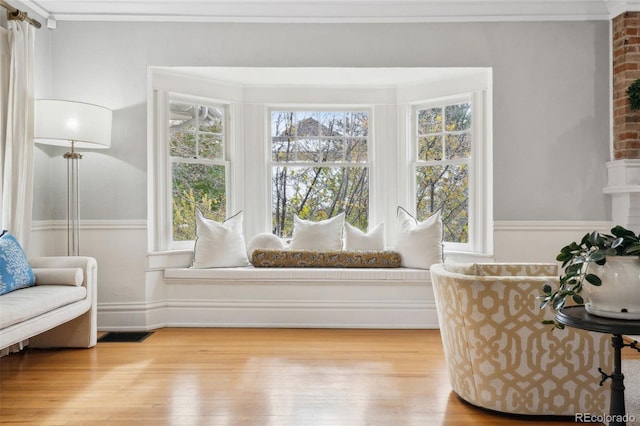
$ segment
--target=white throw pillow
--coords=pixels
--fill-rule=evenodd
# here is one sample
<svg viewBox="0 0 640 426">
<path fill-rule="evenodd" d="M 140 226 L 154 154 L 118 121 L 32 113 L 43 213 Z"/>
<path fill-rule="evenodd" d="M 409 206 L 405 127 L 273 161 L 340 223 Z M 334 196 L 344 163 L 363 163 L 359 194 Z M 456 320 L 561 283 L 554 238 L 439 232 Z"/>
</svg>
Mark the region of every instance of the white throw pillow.
<svg viewBox="0 0 640 426">
<path fill-rule="evenodd" d="M 345 223 L 344 244 L 344 249 L 351 251 L 382 251 L 385 249 L 384 230 L 384 225 L 382 222 L 365 234 L 358 228 L 348 223 Z"/>
<path fill-rule="evenodd" d="M 315 222 L 301 219 L 296 215 L 294 217 L 294 225 L 292 239 L 290 245 L 291 250 L 302 250 L 306 249 L 317 250 L 340 250 L 342 247 L 342 234 L 344 226 L 345 213 L 342 213 L 329 219 Z"/>
<path fill-rule="evenodd" d="M 438 211 L 430 217 L 424 221 L 419 222 L 403 208 L 399 207 L 397 225 L 398 237 L 396 250 L 401 254 L 401 265 L 404 267 L 424 269 L 429 269 L 431 265 L 442 262 L 442 224 L 440 211 Z"/>
<path fill-rule="evenodd" d="M 78 286 L 82 285 L 84 278 L 82 268 L 32 268 L 36 279 L 36 285 L 59 285 Z"/>
<path fill-rule="evenodd" d="M 194 250 L 194 256 L 192 268 L 204 268 L 227 267 L 248 266 L 249 264 L 243 232 L 243 213 L 242 211 L 221 223 L 205 218 L 198 208 L 196 211 L 196 238 Z"/>
<path fill-rule="evenodd" d="M 273 234 L 269 233 L 262 233 L 258 234 L 251 238 L 247 244 L 247 254 L 250 261 L 251 261 L 253 253 L 256 249 L 262 249 L 281 250 L 285 248 L 285 245 L 281 238 Z"/>
</svg>

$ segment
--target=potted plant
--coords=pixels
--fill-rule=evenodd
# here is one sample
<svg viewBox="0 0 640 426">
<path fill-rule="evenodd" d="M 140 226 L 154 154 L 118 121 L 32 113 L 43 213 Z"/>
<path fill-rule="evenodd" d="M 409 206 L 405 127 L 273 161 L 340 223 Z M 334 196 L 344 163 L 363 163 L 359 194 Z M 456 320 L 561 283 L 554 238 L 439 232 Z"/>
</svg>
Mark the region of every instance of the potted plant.
<svg viewBox="0 0 640 426">
<path fill-rule="evenodd" d="M 562 262 L 563 272 L 555 289 L 551 284 L 544 284 L 541 300 L 541 308 L 550 307 L 554 310 L 560 310 L 568 300 L 585 306 L 588 312 L 598 315 L 613 318 L 640 319 L 640 236 L 620 225 L 611 229 L 611 234 L 606 234 L 595 231 L 585 234 L 580 243 L 574 242 L 562 248 L 555 260 Z M 554 321 L 549 320 L 542 322 L 560 328 L 564 328 Z"/>
</svg>

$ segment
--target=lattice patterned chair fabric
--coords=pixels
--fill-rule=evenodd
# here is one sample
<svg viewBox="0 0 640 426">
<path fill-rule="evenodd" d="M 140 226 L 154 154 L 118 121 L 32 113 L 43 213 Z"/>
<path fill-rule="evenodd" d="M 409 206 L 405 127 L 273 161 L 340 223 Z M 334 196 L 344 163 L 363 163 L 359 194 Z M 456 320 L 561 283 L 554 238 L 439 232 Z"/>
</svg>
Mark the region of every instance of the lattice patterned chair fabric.
<svg viewBox="0 0 640 426">
<path fill-rule="evenodd" d="M 540 324 L 543 319 L 553 319 L 554 313 L 550 309 L 540 310 L 538 297 L 545 282 L 559 279 L 555 264 L 480 264 L 454 268 L 458 273 L 448 271 L 442 263 L 431 267 L 432 283 L 436 300 L 440 328 L 451 386 L 458 396 L 476 406 L 507 413 L 531 415 L 573 415 L 577 413 L 608 414 L 610 385 L 599 386 L 601 377 L 597 369 L 601 366 L 605 372 L 613 372 L 613 358 L 609 335 L 568 328 L 550 331 L 550 326 Z"/>
</svg>

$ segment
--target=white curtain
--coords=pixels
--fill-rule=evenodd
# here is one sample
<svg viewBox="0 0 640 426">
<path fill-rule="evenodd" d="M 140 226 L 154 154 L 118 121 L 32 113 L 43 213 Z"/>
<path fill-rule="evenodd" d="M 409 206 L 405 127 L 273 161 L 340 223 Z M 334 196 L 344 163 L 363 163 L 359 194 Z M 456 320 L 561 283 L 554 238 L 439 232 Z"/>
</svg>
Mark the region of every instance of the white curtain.
<svg viewBox="0 0 640 426">
<path fill-rule="evenodd" d="M 11 51 L 9 43 L 9 31 L 1 26 L 0 29 L 0 145 L 5 141 L 6 133 L 6 116 L 9 82 L 9 70 L 11 54 Z M 2 165 L 0 161 L 0 172 L 2 169 Z M 0 199 L 0 212 L 1 208 L 1 196 Z M 0 184 L 2 181 L 0 173 Z"/>
<path fill-rule="evenodd" d="M 34 62 L 35 31 L 33 26 L 24 21 L 9 21 L 8 41 L 10 52 L 8 78 L 4 77 L 5 69 L 0 73 L 4 74 L 0 80 L 8 80 L 7 95 L 2 97 L 3 105 L 0 109 L 6 116 L 6 126 L 3 138 L 0 142 L 0 200 L 0 215 L 2 229 L 8 229 L 26 249 L 30 233 L 33 201 L 33 168 L 34 144 L 33 140 L 34 124 Z"/>
</svg>

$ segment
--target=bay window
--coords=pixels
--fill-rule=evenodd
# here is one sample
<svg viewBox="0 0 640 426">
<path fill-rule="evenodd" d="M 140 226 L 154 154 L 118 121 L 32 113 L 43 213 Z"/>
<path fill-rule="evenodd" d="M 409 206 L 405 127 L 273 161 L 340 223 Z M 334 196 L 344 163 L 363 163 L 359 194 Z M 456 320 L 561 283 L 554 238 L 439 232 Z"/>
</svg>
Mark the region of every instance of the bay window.
<svg viewBox="0 0 640 426">
<path fill-rule="evenodd" d="M 245 239 L 267 231 L 285 239 L 292 236 L 294 216 L 313 221 L 324 220 L 344 212 L 346 221 L 364 231 L 383 223 L 386 246 L 393 249 L 397 239 L 396 210 L 401 205 L 422 221 L 438 211 L 442 212 L 445 251 L 469 258 L 486 258 L 492 251 L 491 74 L 489 69 L 457 70 L 456 77 L 438 85 L 422 76 L 440 76 L 447 70 L 421 69 L 371 69 L 367 71 L 386 77 L 377 84 L 371 79 L 359 81 L 319 69 L 313 71 L 323 76 L 310 85 L 296 69 L 287 69 L 292 80 L 282 84 L 282 68 L 237 69 L 247 83 L 236 82 L 234 68 L 210 68 L 211 80 L 175 74 L 171 70 L 153 69 L 150 102 L 149 150 L 151 162 L 149 178 L 149 250 L 185 252 L 194 248 L 196 207 L 209 218 L 220 222 L 243 210 Z M 365 70 L 349 69 L 353 75 Z"/>
</svg>

